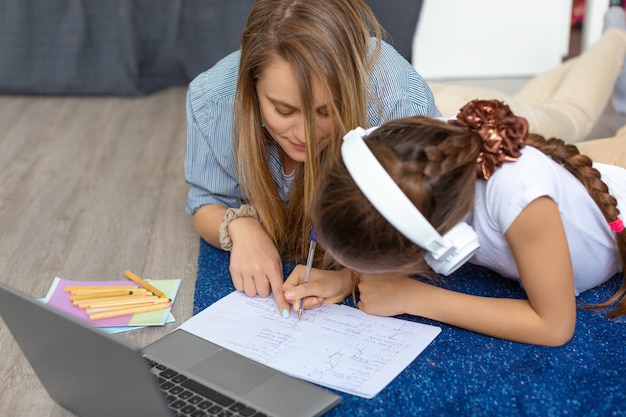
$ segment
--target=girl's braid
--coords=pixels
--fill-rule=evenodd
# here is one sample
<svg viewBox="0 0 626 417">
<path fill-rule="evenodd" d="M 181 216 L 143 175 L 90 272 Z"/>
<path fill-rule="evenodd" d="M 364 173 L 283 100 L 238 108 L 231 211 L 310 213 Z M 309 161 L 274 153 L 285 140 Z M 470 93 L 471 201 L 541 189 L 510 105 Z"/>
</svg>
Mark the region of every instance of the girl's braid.
<svg viewBox="0 0 626 417">
<path fill-rule="evenodd" d="M 600 172 L 592 166 L 592 161 L 588 156 L 580 154 L 575 145 L 567 144 L 561 139 L 552 138 L 548 139 L 536 134 L 530 134 L 526 143 L 540 150 L 564 167 L 578 179 L 585 187 L 594 201 L 600 209 L 608 223 L 614 222 L 618 219 L 620 212 L 617 206 L 617 199 L 609 194 L 608 186 L 602 181 Z M 618 301 L 616 308 L 609 312 L 608 316 L 613 318 L 626 314 L 626 275 L 619 290 L 611 298 L 603 303 L 586 307 L 592 309 L 600 309 L 605 308 Z M 626 271 L 626 231 L 615 232 L 617 248 L 622 267 L 622 271 Z"/>
</svg>

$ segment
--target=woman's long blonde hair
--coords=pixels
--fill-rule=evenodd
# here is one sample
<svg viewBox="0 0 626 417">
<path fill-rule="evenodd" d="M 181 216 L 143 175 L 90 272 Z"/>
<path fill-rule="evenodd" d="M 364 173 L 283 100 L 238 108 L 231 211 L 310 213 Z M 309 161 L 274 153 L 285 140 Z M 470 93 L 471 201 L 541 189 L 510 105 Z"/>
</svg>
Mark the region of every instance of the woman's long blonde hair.
<svg viewBox="0 0 626 417">
<path fill-rule="evenodd" d="M 240 183 L 247 200 L 255 206 L 266 231 L 277 246 L 281 254 L 292 260 L 305 259 L 312 226 L 309 211 L 316 180 L 330 156 L 338 153 L 343 133 L 355 126 L 366 125 L 366 99 L 368 95 L 368 74 L 379 53 L 382 30 L 370 8 L 362 0 L 257 0 L 250 13 L 241 40 L 241 54 L 234 114 L 234 140 Z M 278 56 L 290 64 L 299 85 L 306 123 L 307 150 L 306 163 L 298 166 L 288 202 L 282 200 L 268 164 L 268 148 L 274 141 L 262 126 L 259 104 L 255 86 L 266 65 Z M 315 115 L 311 85 L 312 76 L 318 79 L 324 93 L 332 126 L 328 146 L 319 150 L 312 138 L 316 138 Z M 375 44 L 371 40 L 372 36 L 378 40 Z"/>
</svg>

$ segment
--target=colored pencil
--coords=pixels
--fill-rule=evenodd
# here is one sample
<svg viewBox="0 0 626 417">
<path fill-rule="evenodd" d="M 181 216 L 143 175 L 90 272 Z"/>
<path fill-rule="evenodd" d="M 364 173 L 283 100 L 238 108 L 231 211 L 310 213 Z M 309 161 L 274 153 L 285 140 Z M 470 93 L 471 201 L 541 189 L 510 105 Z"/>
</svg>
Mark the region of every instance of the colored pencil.
<svg viewBox="0 0 626 417">
<path fill-rule="evenodd" d="M 131 300 L 146 299 L 150 297 L 159 298 L 154 296 L 150 293 L 146 293 L 144 294 L 140 294 L 128 295 L 113 297 L 105 297 L 95 298 L 76 300 L 72 301 L 72 304 L 81 308 L 87 307 L 95 303 L 99 303 L 104 301 L 115 302 L 119 302 L 127 300 Z"/>
<path fill-rule="evenodd" d="M 158 303 L 171 302 L 171 300 L 167 298 L 161 298 L 154 296 L 142 298 L 135 298 L 127 300 L 120 301 L 100 302 L 95 302 L 85 306 L 87 308 L 102 308 L 122 306 L 130 306 L 139 304 Z"/>
<path fill-rule="evenodd" d="M 143 289 L 133 289 L 131 290 L 118 290 L 101 292 L 82 294 L 73 294 L 69 296 L 70 301 L 101 298 L 107 298 L 120 296 L 135 295 L 151 295 L 152 293 L 147 290 Z"/>
<path fill-rule="evenodd" d="M 115 311 L 144 306 L 154 305 L 161 304 L 166 304 L 171 302 L 171 300 L 154 297 L 153 296 L 154 300 L 138 301 L 131 303 L 112 305 L 93 305 L 89 307 L 85 308 L 85 310 L 88 314 L 92 314 L 102 312 L 111 311 Z"/>
<path fill-rule="evenodd" d="M 172 303 L 160 303 L 162 304 L 157 304 L 146 306 L 137 307 L 119 310 L 99 313 L 91 314 L 90 317 L 91 320 L 98 320 L 128 315 L 132 315 L 140 313 L 162 310 L 170 307 Z"/>
<path fill-rule="evenodd" d="M 126 277 L 127 277 L 136 283 L 140 286 L 152 292 L 157 296 L 161 298 L 166 298 L 165 294 L 155 287 L 148 283 L 138 276 L 132 272 L 128 270 L 124 272 Z"/>
<path fill-rule="evenodd" d="M 65 292 L 68 292 L 72 294 L 76 294 L 82 292 L 96 292 L 118 290 L 123 290 L 127 289 L 130 290 L 135 288 L 139 288 L 138 286 L 130 284 L 126 285 L 113 286 L 115 285 L 107 286 L 96 285 L 92 286 L 65 286 Z"/>
</svg>

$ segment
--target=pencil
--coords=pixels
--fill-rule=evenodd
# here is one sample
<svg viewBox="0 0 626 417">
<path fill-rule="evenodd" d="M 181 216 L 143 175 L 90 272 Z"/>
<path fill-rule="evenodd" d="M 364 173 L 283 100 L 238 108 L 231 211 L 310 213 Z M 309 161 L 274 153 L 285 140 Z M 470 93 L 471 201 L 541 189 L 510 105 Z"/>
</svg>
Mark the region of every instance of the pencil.
<svg viewBox="0 0 626 417">
<path fill-rule="evenodd" d="M 144 306 L 125 309 L 113 311 L 91 314 L 90 317 L 91 320 L 98 320 L 134 314 L 155 311 L 165 309 L 171 306 L 171 303 L 162 303 L 148 306 Z"/>
<path fill-rule="evenodd" d="M 81 308 L 97 303 L 104 301 L 116 302 L 134 299 L 132 300 L 146 299 L 150 297 L 159 298 L 147 292 L 144 294 L 140 294 L 128 295 L 113 297 L 105 297 L 95 298 L 76 300 L 72 301 L 72 304 Z"/>
<path fill-rule="evenodd" d="M 154 305 L 165 304 L 170 303 L 172 300 L 157 297 L 153 297 L 155 300 L 150 300 L 136 301 L 132 303 L 119 304 L 113 305 L 93 305 L 89 307 L 85 308 L 86 313 L 91 314 L 99 313 L 103 312 L 125 310 L 131 308 Z"/>
<path fill-rule="evenodd" d="M 306 284 L 309 282 L 312 265 L 314 259 L 316 244 L 316 234 L 315 229 L 313 229 L 310 244 L 307 260 L 305 273 L 304 284 Z M 303 313 L 304 307 L 304 298 L 305 297 L 301 298 L 298 313 L 298 319 L 300 319 Z"/>
<path fill-rule="evenodd" d="M 103 301 L 103 302 L 98 301 L 83 305 L 88 308 L 117 307 L 118 306 L 128 306 L 140 304 L 169 302 L 172 301 L 168 298 L 161 298 L 154 296 L 147 297 L 134 297 L 130 299 L 122 300 Z"/>
<path fill-rule="evenodd" d="M 143 302 L 145 303 L 141 303 L 133 305 L 124 305 L 105 307 L 94 308 L 90 307 L 84 309 L 87 314 L 92 315 L 98 313 L 117 311 L 126 310 L 133 308 L 148 306 L 157 304 L 153 303 L 147 303 Z"/>
<path fill-rule="evenodd" d="M 76 294 L 71 294 L 69 298 L 71 302 L 72 301 L 101 298 L 105 298 L 121 296 L 134 295 L 151 295 L 152 293 L 142 288 L 141 289 L 123 290 L 118 290 L 99 292 L 94 293 Z"/>
<path fill-rule="evenodd" d="M 66 286 L 64 291 L 72 294 L 107 291 L 120 290 L 129 290 L 137 288 L 140 288 L 135 285 L 129 284 L 128 285 L 112 286 Z"/>
<path fill-rule="evenodd" d="M 155 287 L 148 283 L 138 276 L 131 272 L 131 271 L 127 270 L 124 275 L 142 287 L 150 291 L 157 296 L 161 298 L 166 298 L 165 294 L 159 290 Z"/>
</svg>

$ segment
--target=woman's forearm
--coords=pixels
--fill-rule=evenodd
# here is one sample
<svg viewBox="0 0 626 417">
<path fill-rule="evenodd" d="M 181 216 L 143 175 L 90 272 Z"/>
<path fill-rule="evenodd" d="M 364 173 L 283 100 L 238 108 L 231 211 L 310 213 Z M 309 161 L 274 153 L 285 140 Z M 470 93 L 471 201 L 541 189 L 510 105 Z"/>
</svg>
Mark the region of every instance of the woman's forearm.
<svg viewBox="0 0 626 417">
<path fill-rule="evenodd" d="M 208 243 L 215 247 L 220 248 L 219 235 L 219 227 L 222 220 L 227 209 L 225 206 L 214 204 L 206 205 L 197 210 L 193 217 L 193 221 L 195 229 L 200 236 Z"/>
</svg>

